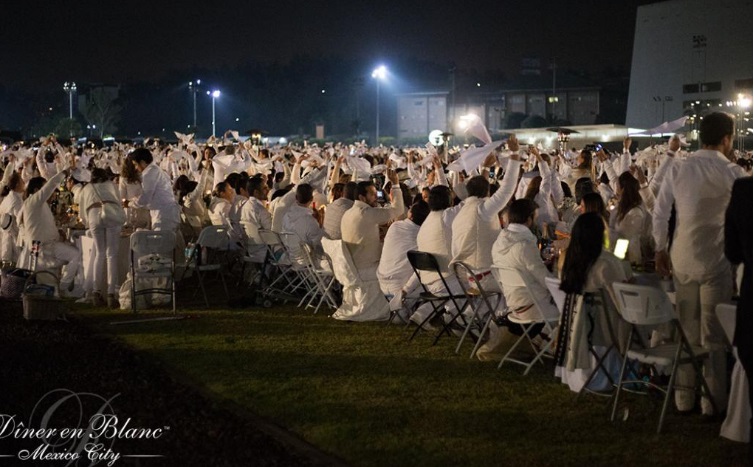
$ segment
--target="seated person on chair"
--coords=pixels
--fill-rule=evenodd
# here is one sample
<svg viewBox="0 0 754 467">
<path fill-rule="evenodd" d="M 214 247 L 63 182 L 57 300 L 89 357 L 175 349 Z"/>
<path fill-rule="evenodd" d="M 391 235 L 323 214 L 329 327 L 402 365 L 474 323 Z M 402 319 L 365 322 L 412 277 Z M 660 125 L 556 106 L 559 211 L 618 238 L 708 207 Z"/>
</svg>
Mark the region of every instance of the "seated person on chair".
<svg viewBox="0 0 754 467">
<path fill-rule="evenodd" d="M 45 256 L 65 265 L 60 282 L 60 294 L 65 297 L 72 287 L 81 259 L 81 255 L 78 249 L 69 242 L 63 241 L 56 225 L 52 211 L 47 203 L 66 175 L 66 171 L 62 171 L 46 181 L 43 177 L 34 177 L 28 182 L 20 219 L 22 236 L 26 245 L 30 247 L 33 241 L 41 241 L 41 251 Z"/>
<path fill-rule="evenodd" d="M 241 209 L 241 221 L 247 242 L 247 253 L 258 262 L 264 262 L 266 251 L 266 247 L 262 239 L 259 234 L 260 229 L 270 230 L 272 226 L 272 216 L 266 207 L 267 197 L 270 190 L 264 178 L 260 177 L 251 177 L 247 183 L 247 191 L 250 195 L 249 200 L 245 203 Z"/>
<path fill-rule="evenodd" d="M 344 290 L 343 306 L 332 316 L 337 319 L 360 321 L 387 320 L 390 314 L 387 300 L 381 292 L 376 274 L 380 259 L 382 248 L 379 231 L 381 224 L 388 223 L 404 213 L 404 202 L 397 176 L 393 170 L 388 170 L 388 177 L 392 183 L 391 204 L 384 207 L 378 207 L 376 186 L 371 182 L 359 182 L 357 186 L 357 198 L 352 208 L 346 211 L 341 222 L 342 241 L 352 260 L 358 274 L 360 293 L 351 295 L 348 289 Z"/>
<path fill-rule="evenodd" d="M 305 243 L 311 247 L 317 257 L 321 257 L 321 240 L 324 235 L 324 231 L 320 225 L 320 211 L 311 209 L 311 204 L 313 200 L 313 189 L 311 185 L 303 183 L 297 186 L 295 190 L 296 203 L 289 208 L 283 217 L 282 232 L 295 234 L 295 238 L 289 235 L 283 235 L 282 238 L 291 256 L 290 260 L 294 263 L 301 265 L 306 265 L 305 254 L 301 247 L 300 242 Z M 312 258 L 317 262 L 318 258 Z"/>
<path fill-rule="evenodd" d="M 408 251 L 417 249 L 417 235 L 429 212 L 429 205 L 423 201 L 418 201 L 411 206 L 407 219 L 394 222 L 388 229 L 384 242 L 389 247 L 383 248 L 377 274 L 383 294 L 395 296 L 400 295 L 402 290 L 410 292 L 418 286 L 418 281 L 408 260 L 407 255 Z"/>
<path fill-rule="evenodd" d="M 559 313 L 553 302 L 545 282 L 545 277 L 553 277 L 544 264 L 537 246 L 537 239 L 530 229 L 536 225 L 538 214 L 538 207 L 535 202 L 526 198 L 513 201 L 509 207 L 508 214 L 509 223 L 506 229 L 501 231 L 492 247 L 493 268 L 514 269 L 521 275 L 527 285 L 528 291 L 508 286 L 504 283 L 500 284 L 508 307 L 511 314 L 520 319 L 539 319 L 539 314 L 530 298 L 531 294 L 547 318 L 557 318 Z"/>
<path fill-rule="evenodd" d="M 447 186 L 439 185 L 429 189 L 428 203 L 431 211 L 422 225 L 417 235 L 417 250 L 431 254 L 437 259 L 442 276 L 450 288 L 450 294 L 461 294 L 462 290 L 449 266 L 451 254 L 452 224 L 464 203 L 452 206 L 452 192 Z M 440 275 L 426 271 L 420 273 L 422 281 L 430 292 L 436 294 L 446 294 Z M 411 321 L 417 324 L 421 324 L 433 309 L 431 303 L 425 303 L 418 307 L 416 311 L 410 317 Z M 445 307 L 454 307 L 450 301 Z M 407 290 L 405 289 L 401 292 L 406 295 Z"/>
<path fill-rule="evenodd" d="M 590 344 L 596 347 L 607 348 L 611 345 L 625 342 L 629 331 L 629 326 L 621 324 L 616 308 L 612 283 L 630 280 L 620 260 L 611 253 L 603 248 L 606 228 L 603 218 L 598 213 L 586 213 L 579 216 L 573 228 L 561 275 L 561 288 L 567 295 L 559 325 L 556 359 L 556 374 L 575 391 L 579 391 L 585 382 L 586 378 L 574 382 L 572 371 L 577 370 L 586 370 L 586 376 L 594 368 L 595 362 L 589 351 Z M 614 361 L 607 360 L 608 370 L 618 372 L 620 367 L 620 359 L 616 357 Z M 581 310 L 577 306 L 577 295 L 584 296 Z M 606 297 L 607 303 L 603 303 L 602 296 Z M 617 338 L 617 343 L 613 341 L 613 337 Z"/>
</svg>

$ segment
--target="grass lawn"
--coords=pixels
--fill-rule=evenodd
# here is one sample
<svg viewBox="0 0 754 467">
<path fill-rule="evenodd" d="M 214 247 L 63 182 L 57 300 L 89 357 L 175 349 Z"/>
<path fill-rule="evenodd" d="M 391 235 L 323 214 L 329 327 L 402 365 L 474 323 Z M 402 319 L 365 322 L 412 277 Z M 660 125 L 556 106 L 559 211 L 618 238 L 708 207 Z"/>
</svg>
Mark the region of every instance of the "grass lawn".
<svg viewBox="0 0 754 467">
<path fill-rule="evenodd" d="M 239 405 L 295 433 L 317 447 L 358 466 L 455 465 L 751 465 L 750 447 L 720 438 L 718 423 L 703 423 L 698 415 L 681 417 L 670 408 L 663 435 L 654 435 L 661 402 L 638 396 L 627 398 L 628 421 L 609 422 L 609 399 L 590 395 L 580 401 L 553 377 L 552 365 L 536 367 L 527 376 L 522 376 L 522 366 L 507 365 L 499 371 L 494 363 L 468 359 L 471 343 L 464 345 L 461 357 L 452 353 L 457 338 L 442 338 L 436 347 L 425 333 L 409 343 L 407 327 L 374 323 L 348 323 L 282 306 L 269 309 L 190 311 L 191 319 L 111 326 L 110 321 L 130 318 L 125 313 L 83 308 L 77 311 L 98 332 L 115 335 L 127 345 L 162 361 L 169 369 L 218 399 Z M 142 318 L 156 313 L 142 312 Z"/>
</svg>

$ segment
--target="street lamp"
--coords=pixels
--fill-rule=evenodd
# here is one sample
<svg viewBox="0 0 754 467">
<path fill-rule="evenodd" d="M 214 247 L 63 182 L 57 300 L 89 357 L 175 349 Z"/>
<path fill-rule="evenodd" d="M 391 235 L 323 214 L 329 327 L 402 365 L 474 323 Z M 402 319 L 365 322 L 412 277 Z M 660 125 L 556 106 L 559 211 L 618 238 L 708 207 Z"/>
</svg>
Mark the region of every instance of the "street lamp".
<svg viewBox="0 0 754 467">
<path fill-rule="evenodd" d="M 741 122 L 737 124 L 738 139 L 737 137 L 738 150 L 742 152 L 744 151 L 744 143 L 747 130 L 744 129 L 748 120 L 745 116 L 750 115 L 748 110 L 752 104 L 752 100 L 750 97 L 743 94 L 738 94 L 736 104 L 738 108 L 738 116 Z"/>
<path fill-rule="evenodd" d="M 220 95 L 221 94 L 219 90 L 213 90 L 212 92 L 208 91 L 207 90 L 207 95 L 210 95 L 212 99 L 212 136 L 215 137 L 216 135 L 216 129 L 215 106 L 215 102 L 216 100 Z"/>
<path fill-rule="evenodd" d="M 64 91 L 69 94 L 69 119 L 73 120 L 73 95 L 77 90 L 77 86 L 75 82 L 65 82 L 63 86 Z"/>
<path fill-rule="evenodd" d="M 199 90 L 199 86 L 202 80 L 198 79 L 195 81 L 189 81 L 189 89 L 192 94 L 193 98 L 193 123 L 194 131 L 196 130 L 197 122 L 197 112 L 196 95 Z"/>
<path fill-rule="evenodd" d="M 373 70 L 371 75 L 376 81 L 376 135 L 375 146 L 379 145 L 379 125 L 380 121 L 379 116 L 379 110 L 380 82 L 386 78 L 387 74 L 387 70 L 384 65 L 380 65 L 380 66 Z"/>
</svg>

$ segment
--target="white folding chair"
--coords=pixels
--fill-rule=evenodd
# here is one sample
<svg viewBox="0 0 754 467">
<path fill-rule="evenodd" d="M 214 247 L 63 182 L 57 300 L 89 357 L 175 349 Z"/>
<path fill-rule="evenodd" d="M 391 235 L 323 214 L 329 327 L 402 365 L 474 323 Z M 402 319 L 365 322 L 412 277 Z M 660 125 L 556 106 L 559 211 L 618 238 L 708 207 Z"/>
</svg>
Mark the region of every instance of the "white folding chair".
<svg viewBox="0 0 754 467">
<path fill-rule="evenodd" d="M 229 295 L 224 276 L 224 270 L 227 260 L 227 254 L 230 248 L 228 232 L 227 228 L 223 226 L 211 225 L 202 229 L 197 240 L 195 248 L 187 260 L 186 269 L 195 271 L 197 275 L 201 291 L 203 295 L 205 306 L 209 308 L 209 303 L 204 281 L 209 273 L 214 272 L 219 278 L 222 284 L 227 300 Z"/>
<path fill-rule="evenodd" d="M 566 293 L 560 289 L 560 279 L 552 277 L 545 277 L 545 283 L 550 294 L 560 314 L 562 314 L 565 303 L 566 297 Z"/>
<path fill-rule="evenodd" d="M 503 290 L 505 286 L 524 289 L 532 302 L 532 307 L 536 312 L 532 318 L 521 318 L 509 313 L 508 317 L 509 321 L 519 325 L 523 332 L 504 356 L 498 365 L 499 369 L 507 361 L 525 366 L 524 376 L 528 373 L 536 362 L 544 363 L 542 359 L 549 347 L 548 345 L 543 345 L 539 349 L 534 343 L 530 335 L 530 331 L 537 325 L 542 325 L 544 331 L 550 338 L 554 337 L 554 330 L 558 323 L 558 318 L 553 317 L 549 317 L 544 313 L 542 305 L 535 299 L 522 276 L 517 270 L 508 268 L 492 268 L 492 274 L 498 282 Z M 516 349 L 524 340 L 528 341 L 535 355 L 532 359 L 528 361 L 515 358 L 511 356 Z"/>
<path fill-rule="evenodd" d="M 267 263 L 272 266 L 272 276 L 271 280 L 262 291 L 263 295 L 268 297 L 282 299 L 286 301 L 300 300 L 300 298 L 294 296 L 301 286 L 303 279 L 301 267 L 295 267 L 288 250 L 280 234 L 270 230 L 263 229 L 259 229 L 259 233 L 260 237 L 267 247 Z M 296 235 L 295 241 L 299 241 Z"/>
<path fill-rule="evenodd" d="M 264 276 L 267 257 L 267 249 L 259 234 L 259 226 L 253 222 L 240 222 L 241 228 L 239 231 L 242 240 L 244 253 L 241 258 L 242 267 L 238 284 L 240 285 L 244 280 L 251 286 L 258 282 Z M 246 267 L 250 265 L 253 269 L 246 278 Z"/>
<path fill-rule="evenodd" d="M 462 262 L 455 262 L 450 265 L 466 297 L 466 302 L 473 312 L 472 316 L 467 320 L 463 335 L 460 338 L 455 350 L 458 355 L 462 343 L 466 337 L 470 333 L 473 326 L 477 326 L 479 330 L 479 334 L 469 358 L 473 358 L 482 343 L 482 338 L 489 327 L 491 322 L 495 315 L 495 311 L 500 305 L 501 300 L 504 300 L 502 293 L 486 291 L 482 286 L 470 267 L 466 264 Z"/>
<path fill-rule="evenodd" d="M 130 238 L 130 259 L 131 283 L 131 304 L 132 312 L 136 313 L 136 297 L 140 295 L 159 294 L 171 295 L 172 311 L 176 313 L 175 272 L 175 244 L 176 240 L 175 233 L 170 231 L 135 231 Z M 136 286 L 139 279 L 156 280 L 164 279 L 168 282 L 165 287 L 152 286 L 136 290 Z M 156 255 L 152 261 L 147 262 L 140 266 L 138 259 L 150 255 Z"/>
<path fill-rule="evenodd" d="M 631 324 L 631 331 L 628 338 L 611 414 L 611 422 L 615 418 L 623 386 L 630 384 L 641 384 L 664 392 L 665 396 L 656 433 L 661 432 L 667 408 L 675 387 L 675 380 L 677 369 L 680 364 L 690 364 L 694 367 L 698 385 L 702 388 L 704 397 L 708 397 L 715 413 L 717 408 L 702 374 L 700 362 L 708 356 L 708 352 L 700 346 L 692 346 L 687 339 L 666 292 L 656 287 L 616 282 L 612 285 L 617 299 L 618 310 L 622 318 Z M 663 387 L 652 381 L 636 380 L 623 380 L 630 360 L 635 360 L 645 364 L 669 367 L 671 371 L 667 387 Z M 677 342 L 660 345 L 651 348 L 637 347 L 637 342 L 641 344 L 641 333 L 637 326 L 657 326 L 667 323 L 671 324 L 677 334 Z"/>
<path fill-rule="evenodd" d="M 330 264 L 328 269 L 317 263 L 314 252 L 311 246 L 305 242 L 301 242 L 300 246 L 304 256 L 309 274 L 310 288 L 303 300 L 309 298 L 305 308 L 313 307 L 315 315 L 325 300 L 327 305 L 333 309 L 337 308 L 337 302 L 331 292 L 332 287 L 335 282 L 335 278 Z M 317 300 L 316 306 L 312 304 Z"/>
</svg>

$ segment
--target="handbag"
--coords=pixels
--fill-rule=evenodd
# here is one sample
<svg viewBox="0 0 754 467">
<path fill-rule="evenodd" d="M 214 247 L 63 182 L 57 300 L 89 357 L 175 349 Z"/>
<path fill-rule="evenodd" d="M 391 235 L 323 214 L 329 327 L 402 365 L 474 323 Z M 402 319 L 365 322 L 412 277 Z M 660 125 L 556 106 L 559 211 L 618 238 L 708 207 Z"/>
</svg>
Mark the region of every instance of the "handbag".
<svg viewBox="0 0 754 467">
<path fill-rule="evenodd" d="M 126 221 L 125 211 L 116 203 L 108 201 L 103 201 L 101 196 L 95 186 L 97 184 L 91 184 L 93 190 L 98 198 L 101 205 L 100 216 L 102 223 L 108 225 L 123 225 Z"/>
<path fill-rule="evenodd" d="M 0 297 L 7 299 L 18 299 L 20 298 L 29 277 L 33 275 L 33 271 L 27 269 L 13 268 L 0 271 Z"/>
</svg>

